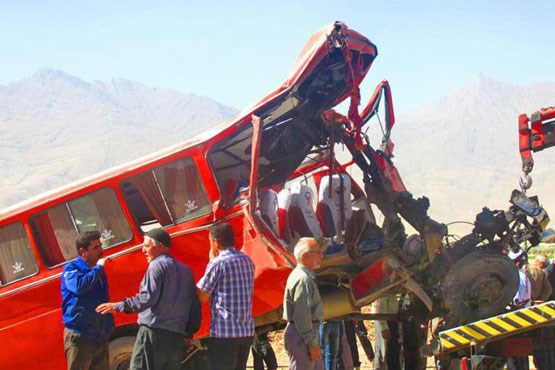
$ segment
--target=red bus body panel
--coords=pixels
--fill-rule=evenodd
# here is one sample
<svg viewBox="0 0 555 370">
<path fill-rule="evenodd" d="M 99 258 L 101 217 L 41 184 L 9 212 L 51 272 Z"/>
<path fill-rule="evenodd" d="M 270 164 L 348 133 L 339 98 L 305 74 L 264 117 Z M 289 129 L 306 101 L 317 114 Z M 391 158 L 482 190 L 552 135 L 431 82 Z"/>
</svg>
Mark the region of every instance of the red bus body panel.
<svg viewBox="0 0 555 370">
<path fill-rule="evenodd" d="M 105 255 L 114 257 L 106 266 L 112 302 L 137 293 L 141 279 L 147 267 L 147 262 L 141 251 L 142 233 L 134 223 L 120 188 L 121 181 L 142 172 L 184 157 L 191 157 L 196 164 L 213 211 L 203 216 L 166 228 L 173 238 L 171 251 L 174 257 L 190 266 L 197 281 L 203 274 L 208 261 L 209 245 L 207 235 L 210 224 L 221 219 L 229 220 L 237 234 L 238 244 L 255 262 L 255 287 L 253 303 L 253 317 L 257 317 L 281 307 L 286 279 L 293 266 L 294 257 L 271 235 L 260 235 L 255 220 L 246 218 L 245 211 L 239 204 L 223 210 L 219 208 L 220 192 L 211 169 L 206 159 L 206 154 L 212 146 L 231 135 L 241 127 L 250 124 L 252 115 L 266 106 L 289 94 L 312 74 L 331 51 L 328 35 L 336 27 L 332 25 L 320 31 L 311 38 L 295 63 L 285 82 L 277 89 L 235 118 L 218 126 L 191 140 L 137 160 L 38 196 L 0 212 L 0 227 L 19 221 L 24 225 L 39 264 L 39 271 L 36 275 L 0 287 L 0 340 L 2 347 L 0 354 L 0 369 L 7 369 L 31 367 L 37 369 L 62 369 L 66 367 L 63 349 L 63 330 L 61 309 L 60 278 L 63 266 L 47 267 L 40 261 L 38 247 L 33 239 L 29 222 L 29 217 L 48 208 L 105 187 L 110 187 L 114 190 L 133 233 L 132 240 L 106 249 Z M 349 39 L 349 48 L 374 56 L 378 54 L 375 46 L 364 37 L 344 26 L 343 32 Z M 115 314 L 117 328 L 136 323 L 136 315 Z M 198 336 L 207 336 L 210 317 L 208 303 L 203 306 L 203 324 Z M 351 92 L 349 86 L 333 103 L 337 103 L 348 97 Z M 369 67 L 355 78 L 358 85 Z"/>
</svg>

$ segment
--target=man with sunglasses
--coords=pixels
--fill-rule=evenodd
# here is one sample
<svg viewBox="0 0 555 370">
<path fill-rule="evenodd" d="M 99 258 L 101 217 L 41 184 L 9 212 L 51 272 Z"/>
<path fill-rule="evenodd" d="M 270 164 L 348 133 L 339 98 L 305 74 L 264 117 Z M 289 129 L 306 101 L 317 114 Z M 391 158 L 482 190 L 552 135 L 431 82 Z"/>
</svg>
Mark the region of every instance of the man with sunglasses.
<svg viewBox="0 0 555 370">
<path fill-rule="evenodd" d="M 290 358 L 289 368 L 293 370 L 301 369 L 308 370 L 323 369 L 319 343 L 319 325 L 323 318 L 322 301 L 316 284 L 314 271 L 319 268 L 322 260 L 322 251 L 316 239 L 306 237 L 300 239 L 295 246 L 294 253 L 297 265 L 288 278 L 284 298 L 284 318 L 287 322 L 284 337 L 285 346 Z"/>
</svg>

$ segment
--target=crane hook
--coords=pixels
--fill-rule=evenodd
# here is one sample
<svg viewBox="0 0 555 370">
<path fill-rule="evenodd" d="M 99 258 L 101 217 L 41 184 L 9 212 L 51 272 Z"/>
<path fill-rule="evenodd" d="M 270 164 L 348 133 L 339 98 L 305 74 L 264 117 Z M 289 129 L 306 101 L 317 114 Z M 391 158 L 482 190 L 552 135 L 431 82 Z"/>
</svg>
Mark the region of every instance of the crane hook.
<svg viewBox="0 0 555 370">
<path fill-rule="evenodd" d="M 527 190 L 532 187 L 533 182 L 531 176 L 527 173 L 522 174 L 519 179 L 519 184 L 523 193 L 526 194 L 526 190 Z"/>
</svg>

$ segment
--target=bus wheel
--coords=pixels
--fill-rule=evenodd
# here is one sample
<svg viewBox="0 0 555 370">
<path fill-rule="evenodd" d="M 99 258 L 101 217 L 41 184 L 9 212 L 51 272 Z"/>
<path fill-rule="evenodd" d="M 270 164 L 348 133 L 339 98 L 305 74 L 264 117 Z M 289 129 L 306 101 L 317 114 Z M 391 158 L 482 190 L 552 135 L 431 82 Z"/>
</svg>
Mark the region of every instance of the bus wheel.
<svg viewBox="0 0 555 370">
<path fill-rule="evenodd" d="M 496 315 L 504 311 L 506 306 L 510 303 L 518 290 L 519 280 L 518 270 L 513 262 L 505 255 L 488 251 L 477 251 L 467 255 L 458 261 L 454 265 L 448 272 L 441 286 L 444 305 L 451 312 L 451 318 L 464 323 Z"/>
<path fill-rule="evenodd" d="M 135 337 L 126 336 L 124 337 L 120 337 L 113 340 L 109 343 L 110 370 L 128 370 L 135 340 Z"/>
</svg>

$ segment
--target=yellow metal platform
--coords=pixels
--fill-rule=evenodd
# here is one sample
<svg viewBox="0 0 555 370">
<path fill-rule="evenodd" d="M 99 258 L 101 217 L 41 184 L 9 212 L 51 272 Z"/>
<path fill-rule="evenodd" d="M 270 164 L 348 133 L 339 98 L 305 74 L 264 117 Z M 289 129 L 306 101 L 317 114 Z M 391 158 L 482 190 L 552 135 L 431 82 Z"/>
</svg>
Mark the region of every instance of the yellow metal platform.
<svg viewBox="0 0 555 370">
<path fill-rule="evenodd" d="M 440 332 L 439 336 L 441 352 L 448 352 L 469 347 L 471 343 L 479 344 L 481 342 L 496 340 L 531 330 L 555 321 L 555 301 L 550 301 L 538 305 L 509 312 L 495 317 L 482 320 Z"/>
</svg>

